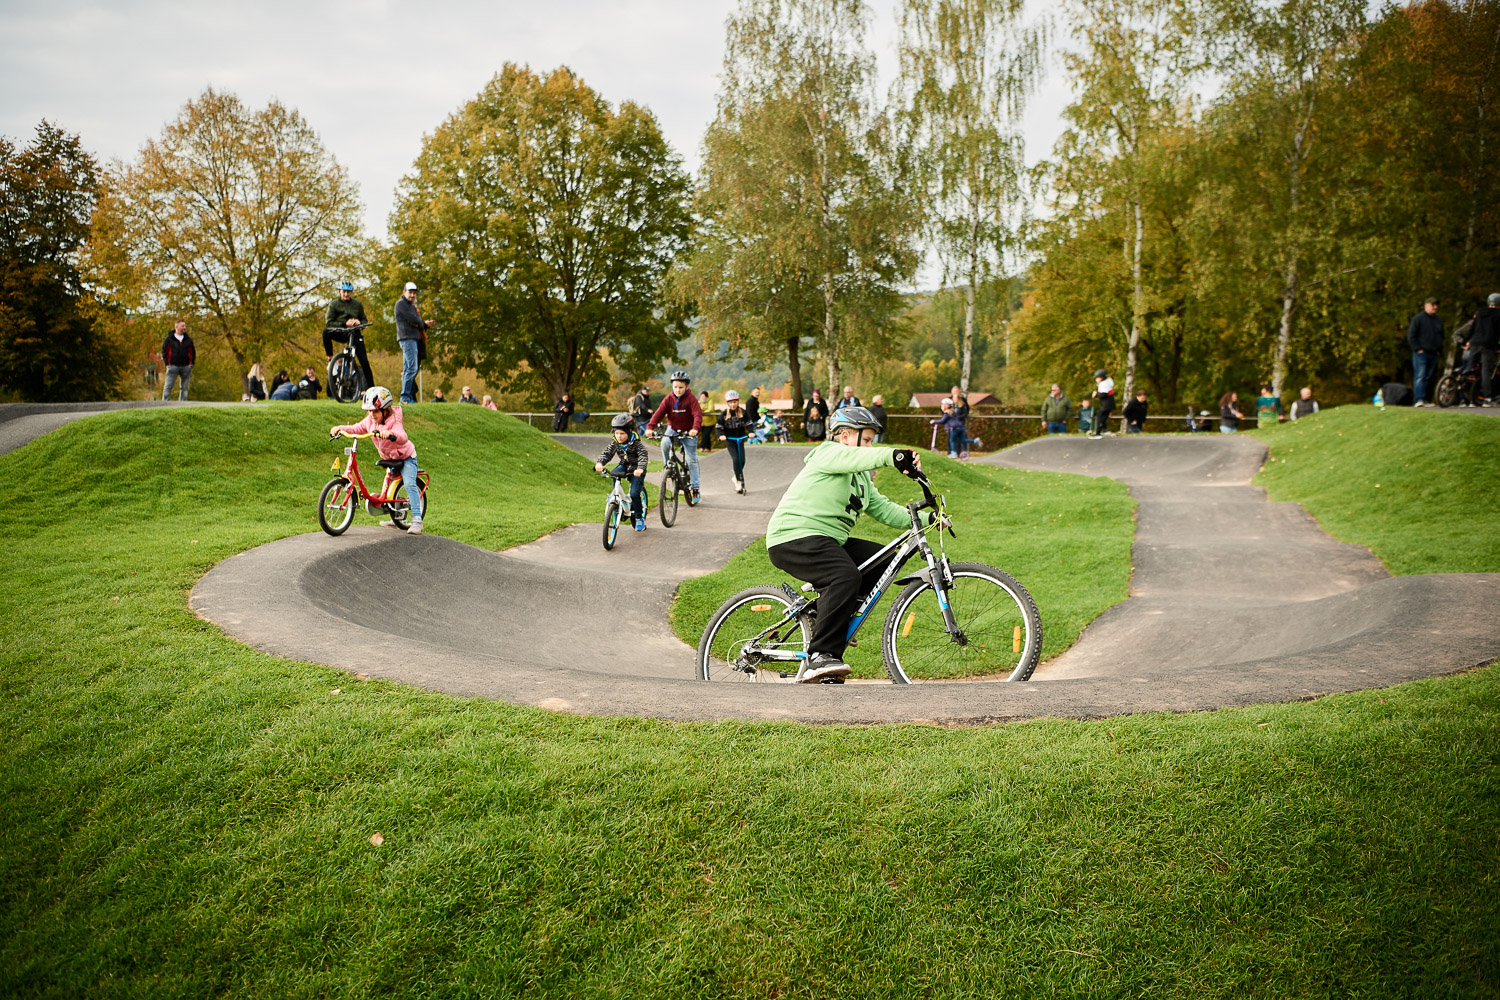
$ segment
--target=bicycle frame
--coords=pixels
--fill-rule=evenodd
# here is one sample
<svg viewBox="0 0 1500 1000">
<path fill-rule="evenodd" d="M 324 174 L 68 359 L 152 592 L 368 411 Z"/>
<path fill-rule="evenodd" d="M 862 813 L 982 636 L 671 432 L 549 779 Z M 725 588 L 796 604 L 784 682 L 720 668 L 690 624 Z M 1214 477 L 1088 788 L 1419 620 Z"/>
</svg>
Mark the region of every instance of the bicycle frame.
<svg viewBox="0 0 1500 1000">
<path fill-rule="evenodd" d="M 912 526 L 859 565 L 861 573 L 893 551 L 897 552 L 871 589 L 861 600 L 851 620 L 846 640 L 853 640 L 872 610 L 894 581 L 900 586 L 927 578 L 931 582 L 943 614 L 946 632 L 957 637 L 960 633 L 947 597 L 947 588 L 951 583 L 951 573 L 941 537 L 944 527 L 952 534 L 951 519 L 946 515 L 943 496 L 934 496 L 924 475 L 916 480 L 923 488 L 925 499 L 907 504 Z M 748 641 L 746 647 L 752 646 L 764 636 L 784 626 L 798 615 L 810 602 L 804 597 L 792 605 L 780 620 Z M 762 660 L 796 662 L 805 658 L 805 653 L 774 649 L 756 649 L 757 656 Z M 897 580 L 897 575 L 907 560 L 917 553 L 921 554 L 927 564 L 925 569 Z M 938 527 L 939 543 L 936 554 L 925 534 Z M 925 508 L 933 511 L 927 525 L 921 525 L 920 514 Z"/>
<path fill-rule="evenodd" d="M 384 504 L 391 499 L 396 485 L 401 482 L 401 477 L 392 470 L 383 469 L 386 475 L 380 493 L 372 493 L 367 489 L 359 469 L 356 452 L 358 439 L 372 439 L 372 433 L 341 435 L 354 441 L 343 450 L 348 460 L 341 473 L 357 487 L 361 499 L 371 502 Z M 430 490 L 430 480 L 425 470 L 420 470 L 417 478 Z M 332 471 L 339 471 L 339 465 L 336 459 Z"/>
</svg>

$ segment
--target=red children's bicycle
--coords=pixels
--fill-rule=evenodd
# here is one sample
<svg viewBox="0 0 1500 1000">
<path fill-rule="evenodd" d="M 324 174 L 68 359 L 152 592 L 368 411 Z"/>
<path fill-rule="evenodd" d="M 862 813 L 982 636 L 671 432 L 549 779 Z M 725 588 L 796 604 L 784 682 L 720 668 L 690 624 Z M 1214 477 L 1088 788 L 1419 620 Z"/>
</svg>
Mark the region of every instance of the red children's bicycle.
<svg viewBox="0 0 1500 1000">
<path fill-rule="evenodd" d="M 333 536 L 342 535 L 351 524 L 356 510 L 362 502 L 367 512 L 376 517 L 388 517 L 396 527 L 404 531 L 410 526 L 410 504 L 400 472 L 404 459 L 379 460 L 378 464 L 385 469 L 384 481 L 378 494 L 368 491 L 360 474 L 356 453 L 357 439 L 370 439 L 371 433 L 355 434 L 340 434 L 354 440 L 344 450 L 348 462 L 341 472 L 324 486 L 318 502 L 318 521 L 324 531 Z M 430 477 L 426 470 L 419 470 L 417 475 L 424 515 L 427 509 L 427 500 Z M 331 469 L 339 473 L 341 465 L 336 458 Z"/>
</svg>

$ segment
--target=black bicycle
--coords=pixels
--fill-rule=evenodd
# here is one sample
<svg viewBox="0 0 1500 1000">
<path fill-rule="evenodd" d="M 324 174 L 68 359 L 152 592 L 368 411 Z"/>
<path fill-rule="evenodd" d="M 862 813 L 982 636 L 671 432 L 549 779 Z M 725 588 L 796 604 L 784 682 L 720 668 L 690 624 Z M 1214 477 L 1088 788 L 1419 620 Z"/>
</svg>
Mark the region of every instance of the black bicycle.
<svg viewBox="0 0 1500 1000">
<path fill-rule="evenodd" d="M 861 571 L 896 553 L 871 590 L 862 597 L 848 629 L 851 643 L 893 581 L 900 588 L 881 627 L 882 661 L 892 682 L 905 685 L 916 679 L 1006 674 L 1009 681 L 1028 681 L 1039 661 L 1043 629 L 1034 600 L 1017 580 L 991 565 L 949 561 L 943 549 L 942 531 L 955 535 L 941 495 L 934 495 L 925 474 L 917 473 L 911 477 L 921 485 L 925 499 L 907 504 L 911 527 L 860 565 Z M 712 614 L 695 654 L 698 677 L 704 681 L 797 682 L 807 667 L 807 646 L 818 610 L 810 583 L 797 591 L 790 585 L 749 587 L 728 599 Z M 914 573 L 896 579 L 904 563 L 919 552 L 927 566 Z M 936 527 L 938 540 L 936 551 L 926 536 Z"/>
<path fill-rule="evenodd" d="M 661 491 L 658 503 L 659 516 L 664 527 L 672 527 L 676 520 L 680 495 L 685 496 L 690 507 L 700 502 L 692 493 L 685 449 L 679 434 L 669 427 L 662 432 L 663 440 L 670 442 L 671 447 L 666 450 L 665 466 L 661 482 Z"/>
<path fill-rule="evenodd" d="M 327 366 L 328 382 L 327 392 L 330 398 L 343 403 L 358 401 L 364 391 L 371 386 L 366 385 L 356 352 L 357 345 L 355 337 L 372 324 L 366 323 L 353 327 L 329 327 L 324 330 L 327 334 L 346 335 L 346 341 L 342 350 L 329 359 Z"/>
</svg>

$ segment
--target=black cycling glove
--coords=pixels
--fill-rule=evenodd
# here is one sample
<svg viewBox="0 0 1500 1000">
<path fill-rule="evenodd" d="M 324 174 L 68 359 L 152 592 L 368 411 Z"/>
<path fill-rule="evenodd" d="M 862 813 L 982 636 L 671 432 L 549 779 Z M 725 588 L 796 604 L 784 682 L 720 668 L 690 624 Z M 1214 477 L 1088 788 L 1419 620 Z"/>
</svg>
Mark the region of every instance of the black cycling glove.
<svg viewBox="0 0 1500 1000">
<path fill-rule="evenodd" d="M 892 453 L 894 467 L 903 474 L 909 476 L 916 471 L 915 458 L 915 451 L 911 449 L 894 449 Z"/>
</svg>

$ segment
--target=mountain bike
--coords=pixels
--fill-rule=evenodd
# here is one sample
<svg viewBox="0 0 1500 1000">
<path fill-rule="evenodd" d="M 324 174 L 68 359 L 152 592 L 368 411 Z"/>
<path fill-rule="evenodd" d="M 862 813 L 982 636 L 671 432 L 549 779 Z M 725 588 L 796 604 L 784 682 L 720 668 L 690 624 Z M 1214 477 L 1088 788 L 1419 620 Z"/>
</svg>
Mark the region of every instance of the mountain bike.
<svg viewBox="0 0 1500 1000">
<path fill-rule="evenodd" d="M 662 432 L 663 440 L 672 443 L 668 451 L 662 478 L 658 507 L 660 519 L 665 527 L 672 527 L 676 520 L 680 494 L 685 496 L 690 507 L 695 506 L 700 500 L 694 498 L 690 485 L 690 479 L 685 450 L 680 434 L 669 427 Z"/>
<path fill-rule="evenodd" d="M 633 470 L 609 470 L 599 473 L 603 477 L 612 479 L 613 483 L 610 495 L 606 500 L 603 528 L 603 546 L 607 552 L 615 546 L 621 520 L 628 515 L 630 508 L 630 500 L 628 492 L 622 487 L 622 482 L 629 479 Z M 643 494 L 643 507 L 648 505 L 649 498 Z"/>
<path fill-rule="evenodd" d="M 1009 681 L 1029 680 L 1039 660 L 1043 629 L 1034 600 L 1017 580 L 995 567 L 975 562 L 949 562 L 943 547 L 943 531 L 956 538 L 942 495 L 934 495 L 925 474 L 913 474 L 925 497 L 907 504 L 911 527 L 860 565 L 862 571 L 895 553 L 875 584 L 860 600 L 849 627 L 848 638 L 852 642 L 894 580 L 899 590 L 880 629 L 883 664 L 892 682 L 905 685 L 925 675 L 958 676 L 1005 673 Z M 816 597 L 810 583 L 797 590 L 787 585 L 750 587 L 729 598 L 711 615 L 696 652 L 698 679 L 718 681 L 797 682 L 807 667 L 807 643 L 815 625 Z M 905 562 L 919 553 L 927 565 L 915 573 L 896 578 Z M 936 529 L 936 550 L 927 536 Z"/>
<path fill-rule="evenodd" d="M 367 323 L 352 327 L 326 327 L 326 333 L 346 335 L 347 339 L 342 350 L 329 359 L 327 366 L 329 398 L 345 404 L 357 400 L 368 386 L 365 382 L 356 352 L 355 335 L 372 324 Z"/>
<path fill-rule="evenodd" d="M 331 470 L 340 473 L 323 486 L 318 503 L 318 520 L 321 527 L 329 535 L 338 536 L 345 532 L 352 522 L 356 510 L 362 502 L 367 512 L 376 517 L 387 516 L 399 530 L 407 530 L 410 523 L 410 502 L 406 495 L 404 481 L 399 472 L 405 459 L 379 460 L 378 465 L 385 469 L 385 477 L 378 494 L 368 491 L 361 476 L 356 455 L 357 439 L 371 439 L 371 433 L 355 434 L 344 433 L 339 436 L 356 439 L 344 449 L 348 464 L 340 472 L 340 462 L 336 457 Z M 417 475 L 424 516 L 427 511 L 429 474 L 420 468 Z"/>
</svg>

